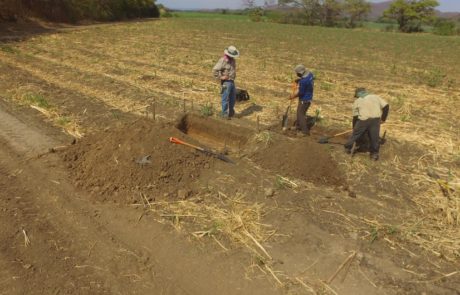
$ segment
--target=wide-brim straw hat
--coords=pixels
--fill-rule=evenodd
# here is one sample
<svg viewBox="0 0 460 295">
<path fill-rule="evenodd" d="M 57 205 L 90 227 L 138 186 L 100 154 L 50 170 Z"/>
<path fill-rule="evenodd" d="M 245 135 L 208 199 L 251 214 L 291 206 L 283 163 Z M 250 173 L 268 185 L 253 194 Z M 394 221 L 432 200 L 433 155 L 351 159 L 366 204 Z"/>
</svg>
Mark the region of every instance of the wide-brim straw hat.
<svg viewBox="0 0 460 295">
<path fill-rule="evenodd" d="M 228 56 L 232 57 L 233 58 L 238 58 L 240 54 L 236 47 L 234 46 L 231 46 L 227 47 L 224 51 L 224 53 Z"/>
</svg>

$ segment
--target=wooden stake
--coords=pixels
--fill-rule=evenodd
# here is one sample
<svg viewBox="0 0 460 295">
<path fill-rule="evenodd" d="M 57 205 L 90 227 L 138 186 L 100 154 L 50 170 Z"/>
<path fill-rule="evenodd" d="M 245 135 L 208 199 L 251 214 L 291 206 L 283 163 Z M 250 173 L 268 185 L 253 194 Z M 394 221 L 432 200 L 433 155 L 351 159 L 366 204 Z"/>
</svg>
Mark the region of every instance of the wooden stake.
<svg viewBox="0 0 460 295">
<path fill-rule="evenodd" d="M 257 116 L 257 133 L 260 133 L 260 118 L 261 117 Z"/>
</svg>

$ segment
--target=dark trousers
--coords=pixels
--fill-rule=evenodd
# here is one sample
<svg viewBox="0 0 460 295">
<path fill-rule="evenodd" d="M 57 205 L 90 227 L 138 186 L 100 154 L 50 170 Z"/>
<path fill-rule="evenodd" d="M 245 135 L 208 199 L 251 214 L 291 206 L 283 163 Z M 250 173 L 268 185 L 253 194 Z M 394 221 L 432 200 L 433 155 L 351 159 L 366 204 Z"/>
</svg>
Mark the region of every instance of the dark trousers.
<svg viewBox="0 0 460 295">
<path fill-rule="evenodd" d="M 312 102 L 308 101 L 304 101 L 300 100 L 299 101 L 297 109 L 297 122 L 298 128 L 303 132 L 301 133 L 308 134 L 309 130 L 307 124 L 306 114 Z"/>
<path fill-rule="evenodd" d="M 371 118 L 373 119 L 362 120 L 358 120 L 353 128 L 353 132 L 351 136 L 345 145 L 345 148 L 350 150 L 355 142 L 360 141 L 362 137 L 367 135 L 369 138 L 370 145 L 369 149 L 371 154 L 378 154 L 379 152 L 380 140 L 379 136 L 380 132 L 380 118 Z"/>
</svg>

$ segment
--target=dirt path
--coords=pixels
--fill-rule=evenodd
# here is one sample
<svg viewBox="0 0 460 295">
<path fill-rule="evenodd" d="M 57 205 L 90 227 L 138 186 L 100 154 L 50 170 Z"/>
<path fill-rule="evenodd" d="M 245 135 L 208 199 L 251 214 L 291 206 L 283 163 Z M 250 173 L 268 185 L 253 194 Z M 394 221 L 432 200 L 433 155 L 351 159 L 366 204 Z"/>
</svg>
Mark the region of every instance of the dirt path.
<svg viewBox="0 0 460 295">
<path fill-rule="evenodd" d="M 235 264 L 235 260 L 205 246 L 198 248 L 181 236 L 177 236 L 169 227 L 154 222 L 147 216 L 138 222 L 141 211 L 109 204 L 92 204 L 71 185 L 58 157 L 51 155 L 38 159 L 29 157 L 44 151 L 56 144 L 55 140 L 41 134 L 38 128 L 28 126 L 1 109 L 0 114 L 1 147 L 0 152 L 0 197 L 1 207 L 0 220 L 2 227 L 0 234 L 1 245 L 0 256 L 0 294 L 132 294 L 234 294 L 235 289 L 240 294 L 267 294 L 278 293 L 266 279 L 249 281 L 244 279 L 241 265 Z M 24 244 L 23 229 L 31 242 L 27 248 Z"/>
</svg>

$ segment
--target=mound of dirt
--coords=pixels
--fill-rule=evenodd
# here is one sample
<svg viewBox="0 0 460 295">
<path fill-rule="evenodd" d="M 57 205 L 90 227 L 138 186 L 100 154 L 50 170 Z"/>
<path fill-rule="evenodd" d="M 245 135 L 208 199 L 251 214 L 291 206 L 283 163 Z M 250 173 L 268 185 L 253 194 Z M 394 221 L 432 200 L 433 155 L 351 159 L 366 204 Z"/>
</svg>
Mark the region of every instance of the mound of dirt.
<svg viewBox="0 0 460 295">
<path fill-rule="evenodd" d="M 175 197 L 179 194 L 185 197 L 192 193 L 191 187 L 193 183 L 199 176 L 202 169 L 209 169 L 214 159 L 206 156 L 188 147 L 169 143 L 169 137 L 176 137 L 193 142 L 192 140 L 173 127 L 164 125 L 155 124 L 151 121 L 145 120 L 140 120 L 114 130 L 110 130 L 87 137 L 68 149 L 64 154 L 64 158 L 78 186 L 105 200 L 111 200 L 124 203 L 141 202 L 140 193 L 144 193 L 150 199 L 156 198 Z"/>
<path fill-rule="evenodd" d="M 265 168 L 273 171 L 282 176 L 287 176 L 323 185 L 346 186 L 345 176 L 340 172 L 339 168 L 327 149 L 326 145 L 321 145 L 309 138 L 300 140 L 288 141 L 279 141 L 271 143 L 270 145 L 259 150 L 252 156 L 255 162 Z"/>
</svg>

